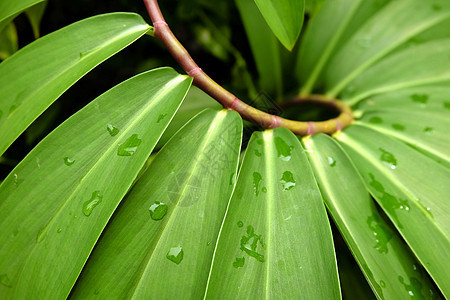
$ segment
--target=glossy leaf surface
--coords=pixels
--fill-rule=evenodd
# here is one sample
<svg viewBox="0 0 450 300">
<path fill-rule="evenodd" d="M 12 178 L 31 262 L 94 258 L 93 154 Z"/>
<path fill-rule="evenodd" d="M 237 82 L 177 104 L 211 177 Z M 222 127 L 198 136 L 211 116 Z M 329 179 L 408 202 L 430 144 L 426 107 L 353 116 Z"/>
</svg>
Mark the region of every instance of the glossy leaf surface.
<svg viewBox="0 0 450 300">
<path fill-rule="evenodd" d="M 94 17 L 77 22 L 37 40 L 17 52 L 7 60 L 0 64 L 0 123 L 0 156 L 15 139 L 52 103 L 66 90 L 74 83 L 97 65 L 143 35 L 150 28 L 139 15 L 126 13 L 113 13 Z"/>
<path fill-rule="evenodd" d="M 386 94 L 381 94 L 364 101 L 358 108 L 363 114 L 359 120 L 362 125 L 368 126 L 381 132 L 395 137 L 422 151 L 448 167 L 450 167 L 450 150 L 449 152 L 450 138 L 449 132 L 450 126 L 450 99 L 449 101 L 450 89 L 446 84 L 435 86 L 422 86 L 410 88 Z"/>
<path fill-rule="evenodd" d="M 302 146 L 296 137 L 288 129 L 279 128 L 254 133 L 250 141 L 240 170 L 238 179 L 220 235 L 211 272 L 206 298 L 213 299 L 221 298 L 260 299 L 278 298 L 283 299 L 313 298 L 340 299 L 340 290 L 331 232 L 321 196 Z"/>
<path fill-rule="evenodd" d="M 448 54 L 450 51 L 450 38 L 432 41 L 405 49 L 388 57 L 358 76 L 343 93 L 343 97 L 353 104 L 366 97 L 385 92 L 389 92 L 404 88 L 435 83 L 446 82 L 450 80 L 450 61 Z"/>
<path fill-rule="evenodd" d="M 288 50 L 292 50 L 299 35 L 303 24 L 304 0 L 254 0 L 267 23 L 275 35 Z"/>
<path fill-rule="evenodd" d="M 3 182 L 0 188 L 0 241 L 0 277 L 8 279 L 9 285 L 0 284 L 0 295 L 5 298 L 65 298 L 68 294 L 105 225 L 130 186 L 179 106 L 193 79 L 177 73 L 169 68 L 162 68 L 139 75 L 117 86 L 99 97 L 66 121 L 42 141 L 12 172 Z"/>
<path fill-rule="evenodd" d="M 400 0 L 398 1 L 391 1 L 363 24 L 358 31 L 354 33 L 336 55 L 330 63 L 327 69 L 326 84 L 330 96 L 335 96 L 354 79 L 371 66 L 394 50 L 398 46 L 412 38 L 435 26 L 440 26 L 441 23 L 450 18 L 450 6 L 448 1 L 444 0 L 423 1 L 421 0 Z"/>
<path fill-rule="evenodd" d="M 450 277 L 449 273 L 450 263 L 447 258 L 450 247 L 450 221 L 448 217 L 450 210 L 450 187 L 448 183 L 450 179 L 450 170 L 411 148 L 399 141 L 359 125 L 352 125 L 339 135 L 338 139 L 356 165 L 364 179 L 370 192 L 384 210 L 415 254 L 434 280 L 445 296 L 450 296 Z M 403 277 L 399 278 L 399 282 L 408 284 Z"/>
<path fill-rule="evenodd" d="M 405 299 L 411 297 L 410 292 L 423 299 L 432 299 L 438 295 L 423 269 L 403 241 L 401 237 L 379 213 L 357 170 L 338 143 L 328 136 L 320 134 L 303 140 L 317 179 L 328 209 L 351 251 L 368 281 L 374 293 L 381 299 Z M 399 280 L 400 276 L 403 280 Z"/>
<path fill-rule="evenodd" d="M 111 221 L 85 268 L 73 293 L 73 299 L 83 299 L 94 297 L 113 299 L 136 298 L 174 299 L 181 298 L 201 299 L 204 295 L 215 244 L 233 187 L 233 180 L 236 175 L 242 132 L 242 120 L 236 112 L 207 110 L 198 115 L 182 128 L 156 156 L 148 169 L 124 201 Z"/>
</svg>

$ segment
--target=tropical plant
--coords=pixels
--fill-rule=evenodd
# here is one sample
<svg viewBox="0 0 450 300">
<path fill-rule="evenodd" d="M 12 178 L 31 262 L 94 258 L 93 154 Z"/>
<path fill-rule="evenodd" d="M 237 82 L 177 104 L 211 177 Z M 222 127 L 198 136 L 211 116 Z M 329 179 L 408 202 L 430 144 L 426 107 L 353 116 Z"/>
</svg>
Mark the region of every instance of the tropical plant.
<svg viewBox="0 0 450 300">
<path fill-rule="evenodd" d="M 444 0 L 339 0 L 319 1 L 283 0 L 192 1 L 184 5 L 186 11 L 207 5 L 210 12 L 225 5 L 238 8 L 253 56 L 256 73 L 230 39 L 236 28 L 220 27 L 202 14 L 209 27 L 196 27 L 200 45 L 216 58 L 234 56 L 233 79 L 225 83 L 251 99 L 244 102 L 211 79 L 194 61 L 172 33 L 155 0 L 143 0 L 154 26 L 135 13 L 109 13 L 88 18 L 41 37 L 18 51 L 13 19 L 26 11 L 37 37 L 45 0 L 0 0 L 0 52 L 5 59 L 0 65 L 0 156 L 56 99 L 93 68 L 143 36 L 152 36 L 163 43 L 188 75 L 163 66 L 132 77 L 99 96 L 47 135 L 9 174 L 0 185 L 0 299 L 120 299 L 237 298 L 324 299 L 374 297 L 382 299 L 431 299 L 450 296 L 450 148 L 450 2 Z M 356 287 L 360 270 L 354 269 L 341 241 L 341 235 L 372 290 Z M 218 110 L 214 99 L 227 108 Z M 306 30 L 301 33 L 305 13 Z"/>
</svg>

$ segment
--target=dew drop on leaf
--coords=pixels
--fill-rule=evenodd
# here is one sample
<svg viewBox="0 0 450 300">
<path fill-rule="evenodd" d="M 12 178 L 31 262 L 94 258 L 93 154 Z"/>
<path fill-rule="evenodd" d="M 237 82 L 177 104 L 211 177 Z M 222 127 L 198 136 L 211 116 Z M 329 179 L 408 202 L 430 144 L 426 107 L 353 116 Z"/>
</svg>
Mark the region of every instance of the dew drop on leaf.
<svg viewBox="0 0 450 300">
<path fill-rule="evenodd" d="M 261 246 L 264 248 L 264 245 L 262 240 L 262 236 L 260 235 L 255 234 L 254 229 L 252 226 L 248 226 L 247 229 L 247 236 L 242 236 L 240 242 L 240 249 L 246 253 L 250 256 L 255 258 L 256 260 L 260 262 L 265 262 L 264 255 L 258 252 L 258 247 Z"/>
<path fill-rule="evenodd" d="M 294 147 L 293 146 L 289 146 L 282 138 L 278 137 L 276 137 L 275 140 L 275 144 L 278 155 L 278 157 L 282 159 L 284 161 L 289 161 L 291 158 L 291 153 Z"/>
<path fill-rule="evenodd" d="M 118 134 L 120 130 L 116 127 L 110 124 L 107 125 L 107 130 L 111 136 L 114 136 Z"/>
<path fill-rule="evenodd" d="M 167 112 L 166 114 L 161 114 L 158 116 L 157 123 L 158 123 L 162 120 L 167 116 Z"/>
<path fill-rule="evenodd" d="M 376 215 L 372 215 L 367 218 L 366 222 L 367 224 L 371 230 L 376 241 L 374 248 L 379 251 L 377 252 L 384 253 L 388 253 L 388 248 L 387 243 L 391 240 L 393 235 L 388 229 L 384 223 L 380 222 L 380 217 Z"/>
<path fill-rule="evenodd" d="M 65 157 L 64 160 L 65 165 L 70 166 L 72 166 L 73 165 L 75 161 L 74 159 L 70 159 L 69 157 Z"/>
<path fill-rule="evenodd" d="M 425 127 L 427 128 L 424 128 L 424 132 L 429 135 L 432 135 L 433 133 L 433 128 L 429 127 Z"/>
<path fill-rule="evenodd" d="M 409 97 L 411 98 L 413 102 L 419 103 L 424 105 L 427 104 L 429 96 L 425 94 L 414 94 Z"/>
<path fill-rule="evenodd" d="M 375 117 L 370 118 L 369 121 L 370 123 L 375 124 L 381 124 L 383 121 L 381 117 L 373 116 Z"/>
<path fill-rule="evenodd" d="M 4 274 L 0 275 L 0 283 L 7 287 L 12 287 L 11 281 L 10 280 L 7 274 Z"/>
<path fill-rule="evenodd" d="M 396 169 L 397 165 L 397 161 L 394 155 L 391 153 L 381 148 L 379 148 L 379 151 L 383 152 L 382 153 L 380 157 L 380 160 L 391 169 Z"/>
<path fill-rule="evenodd" d="M 88 201 L 84 202 L 82 210 L 85 216 L 90 216 L 95 207 L 99 205 L 102 201 L 103 197 L 100 193 L 100 191 L 94 191 L 92 194 L 91 198 Z"/>
<path fill-rule="evenodd" d="M 259 194 L 262 177 L 261 174 L 257 172 L 253 172 L 253 187 L 255 195 L 258 196 Z"/>
<path fill-rule="evenodd" d="M 238 268 L 243 267 L 245 262 L 245 257 L 240 257 L 242 258 L 236 258 L 236 259 L 233 263 L 233 267 Z"/>
<path fill-rule="evenodd" d="M 173 262 L 177 264 L 180 264 L 183 259 L 184 253 L 184 252 L 181 246 L 177 246 L 170 249 L 166 256 L 166 258 Z"/>
<path fill-rule="evenodd" d="M 412 299 L 425 299 L 425 296 L 421 293 L 422 287 L 422 283 L 418 279 L 414 277 L 409 277 L 410 283 L 411 284 L 407 284 L 402 276 L 398 276 L 398 278 L 399 282 L 403 285 L 405 290 L 411 298 Z"/>
<path fill-rule="evenodd" d="M 405 129 L 406 128 L 402 125 L 397 123 L 395 123 L 391 125 L 393 129 L 400 131 L 404 131 Z"/>
<path fill-rule="evenodd" d="M 155 201 L 154 204 L 151 205 L 149 209 L 150 215 L 153 220 L 161 220 L 166 214 L 168 210 L 168 206 L 164 203 L 157 201 Z"/>
<path fill-rule="evenodd" d="M 283 174 L 281 179 L 280 182 L 282 185 L 282 191 L 286 191 L 290 190 L 295 187 L 296 183 L 296 181 L 294 180 L 292 172 L 288 171 L 285 171 Z"/>
<path fill-rule="evenodd" d="M 132 156 L 136 151 L 138 147 L 141 143 L 141 139 L 139 139 L 137 134 L 134 134 L 126 140 L 122 145 L 121 143 L 118 149 L 118 155 L 121 156 Z"/>
<path fill-rule="evenodd" d="M 61 233 L 62 231 L 61 227 L 60 229 L 59 227 L 57 230 L 57 233 Z"/>
<path fill-rule="evenodd" d="M 257 157 L 261 157 L 262 155 L 261 151 L 260 153 L 256 148 L 254 152 Z"/>
<path fill-rule="evenodd" d="M 327 157 L 329 166 L 334 167 L 336 164 L 335 158 L 334 160 L 332 157 Z"/>
<path fill-rule="evenodd" d="M 37 236 L 36 237 L 36 241 L 37 243 L 41 243 L 45 238 L 47 234 L 47 229 L 49 228 L 45 227 L 43 228 L 41 228 L 38 232 Z"/>
<path fill-rule="evenodd" d="M 237 224 L 237 226 L 241 228 L 242 226 L 243 228 L 243 224 L 244 225 L 242 221 L 238 221 Z"/>
</svg>

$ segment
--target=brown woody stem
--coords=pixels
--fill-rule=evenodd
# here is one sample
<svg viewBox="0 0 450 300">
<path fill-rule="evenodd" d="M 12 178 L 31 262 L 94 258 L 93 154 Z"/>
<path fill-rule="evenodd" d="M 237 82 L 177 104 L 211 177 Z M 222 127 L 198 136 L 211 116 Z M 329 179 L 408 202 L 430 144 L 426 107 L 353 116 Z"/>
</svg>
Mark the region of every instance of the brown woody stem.
<svg viewBox="0 0 450 300">
<path fill-rule="evenodd" d="M 247 104 L 225 89 L 208 76 L 195 62 L 187 51 L 177 39 L 174 35 L 165 21 L 158 4 L 157 0 L 144 0 L 146 7 L 154 26 L 154 34 L 168 49 L 174 58 L 187 73 L 190 76 L 194 78 L 193 84 L 201 89 L 217 101 L 222 104 L 224 108 L 235 110 L 240 114 L 242 118 L 266 128 L 284 127 L 290 130 L 297 135 L 305 136 L 320 133 L 331 134 L 343 129 L 353 122 L 352 112 L 348 106 L 337 100 L 326 99 L 320 96 L 307 96 L 308 100 L 312 101 L 327 102 L 331 102 L 340 112 L 338 117 L 330 120 L 315 122 L 305 122 L 290 120 L 261 111 Z M 298 98 L 299 101 L 304 98 Z"/>
</svg>

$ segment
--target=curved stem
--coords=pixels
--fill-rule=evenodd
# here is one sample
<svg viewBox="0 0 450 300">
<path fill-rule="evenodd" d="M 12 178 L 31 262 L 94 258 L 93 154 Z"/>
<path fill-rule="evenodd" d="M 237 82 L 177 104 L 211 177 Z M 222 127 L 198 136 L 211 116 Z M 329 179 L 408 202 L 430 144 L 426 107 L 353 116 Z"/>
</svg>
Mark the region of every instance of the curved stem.
<svg viewBox="0 0 450 300">
<path fill-rule="evenodd" d="M 157 0 L 144 0 L 148 12 L 154 27 L 154 34 L 168 49 L 174 58 L 187 73 L 190 76 L 194 78 L 193 84 L 201 89 L 217 101 L 222 104 L 224 108 L 235 110 L 245 119 L 266 128 L 284 127 L 301 136 L 312 135 L 316 133 L 322 133 L 331 134 L 344 128 L 350 124 L 353 120 L 352 113 L 349 107 L 336 100 L 331 100 L 341 112 L 337 118 L 319 122 L 303 122 L 290 120 L 263 112 L 247 104 L 225 89 L 208 76 L 195 62 L 186 50 L 176 38 L 165 21 L 158 4 Z M 307 97 L 311 99 L 319 98 L 325 100 L 319 96 Z"/>
</svg>

